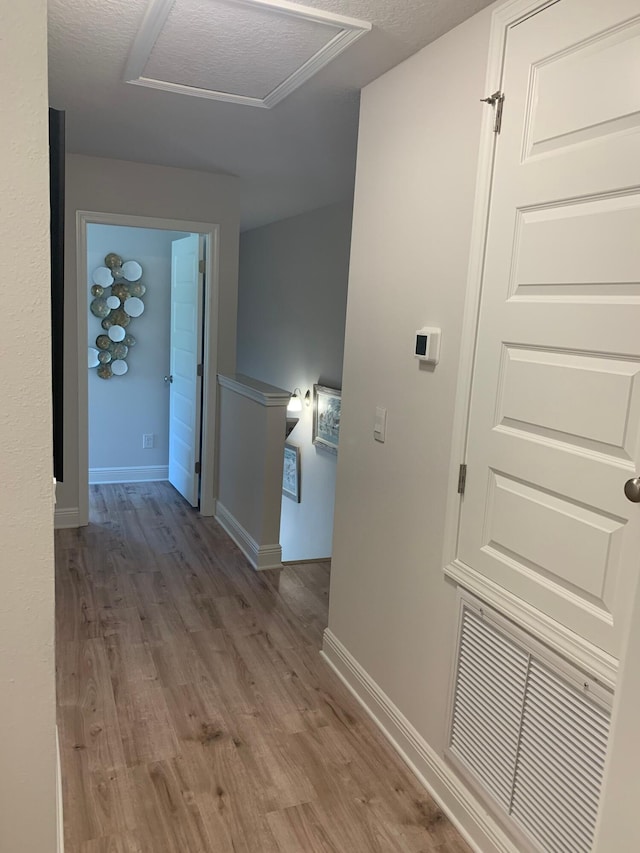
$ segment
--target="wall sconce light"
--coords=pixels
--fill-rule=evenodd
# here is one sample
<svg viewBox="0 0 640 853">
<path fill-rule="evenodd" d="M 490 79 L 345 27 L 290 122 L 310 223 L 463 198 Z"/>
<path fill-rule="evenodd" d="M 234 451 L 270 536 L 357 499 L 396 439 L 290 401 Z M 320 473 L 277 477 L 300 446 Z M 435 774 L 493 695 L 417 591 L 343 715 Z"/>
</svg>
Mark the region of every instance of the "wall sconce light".
<svg viewBox="0 0 640 853">
<path fill-rule="evenodd" d="M 302 402 L 304 398 L 305 407 L 309 407 L 311 403 L 311 391 L 307 390 L 303 397 L 301 389 L 296 386 L 287 407 L 287 414 L 296 414 L 302 411 Z"/>
<path fill-rule="evenodd" d="M 299 420 L 299 416 L 302 411 L 302 402 L 304 398 L 305 407 L 309 407 L 311 403 L 311 391 L 308 389 L 303 398 L 301 389 L 296 387 L 292 394 L 286 410 L 286 436 L 288 437 L 291 432 L 295 427 Z"/>
<path fill-rule="evenodd" d="M 299 388 L 295 388 L 293 393 L 287 406 L 287 414 L 296 414 L 302 411 L 302 392 Z"/>
</svg>

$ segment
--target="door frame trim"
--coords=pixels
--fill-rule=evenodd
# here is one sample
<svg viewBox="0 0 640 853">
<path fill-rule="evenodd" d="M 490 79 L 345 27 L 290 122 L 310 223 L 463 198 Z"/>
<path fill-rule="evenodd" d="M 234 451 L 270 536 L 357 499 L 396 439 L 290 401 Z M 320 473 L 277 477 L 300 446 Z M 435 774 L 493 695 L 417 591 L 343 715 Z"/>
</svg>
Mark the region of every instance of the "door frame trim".
<svg viewBox="0 0 640 853">
<path fill-rule="evenodd" d="M 480 130 L 480 144 L 470 242 L 470 252 L 463 315 L 462 335 L 455 404 L 443 550 L 443 567 L 455 562 L 457 554 L 459 525 L 463 498 L 458 492 L 459 466 L 467 461 L 467 444 L 472 384 L 475 362 L 486 248 L 496 145 L 493 109 L 485 109 Z M 501 90 L 508 31 L 524 20 L 547 7 L 555 4 L 559 0 L 509 0 L 492 12 L 485 90 L 487 94 Z"/>
<path fill-rule="evenodd" d="M 458 558 L 459 531 L 463 497 L 458 492 L 459 465 L 467 463 L 468 440 L 472 387 L 475 364 L 493 178 L 496 146 L 493 109 L 485 109 L 480 132 L 480 144 L 470 244 L 470 253 L 464 307 L 460 359 L 456 392 L 442 559 L 445 575 L 457 585 L 467 589 L 511 617 L 544 642 L 558 649 L 573 663 L 586 669 L 608 686 L 613 687 L 617 680 L 618 660 L 542 614 L 526 602 L 493 583 Z M 510 0 L 494 10 L 491 24 L 485 94 L 502 90 L 504 63 L 509 30 L 525 20 L 560 0 Z"/>
<path fill-rule="evenodd" d="M 88 423 L 88 373 L 82 366 L 86 363 L 88 344 L 88 289 L 79 284 L 87 279 L 87 224 L 97 224 L 144 228 L 202 234 L 206 241 L 204 296 L 203 385 L 201 452 L 201 492 L 199 513 L 205 516 L 213 516 L 215 511 L 215 488 L 217 473 L 217 390 L 220 228 L 219 224 L 124 214 L 105 213 L 78 209 L 76 213 L 76 253 L 77 281 L 78 377 L 78 526 L 87 526 L 89 519 L 89 482 Z"/>
</svg>

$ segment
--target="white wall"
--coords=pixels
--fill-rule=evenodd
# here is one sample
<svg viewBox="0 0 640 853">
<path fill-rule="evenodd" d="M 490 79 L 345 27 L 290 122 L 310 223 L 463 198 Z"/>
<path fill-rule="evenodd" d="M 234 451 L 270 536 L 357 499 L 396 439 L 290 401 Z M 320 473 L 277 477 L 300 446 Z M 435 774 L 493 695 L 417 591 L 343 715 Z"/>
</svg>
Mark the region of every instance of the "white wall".
<svg viewBox="0 0 640 853">
<path fill-rule="evenodd" d="M 55 707 L 53 641 L 53 546 L 49 276 L 46 0 L 23 0 L 19 3 L 3 3 L 0 12 L 0 77 L 3 86 L 0 143 L 0 233 L 1 237 L 0 276 L 5 285 L 3 296 L 3 329 L 0 364 L 2 399 L 0 419 L 0 544 L 0 851 L 27 853 L 52 853 L 56 847 L 56 816 Z"/>
<path fill-rule="evenodd" d="M 220 224 L 219 293 L 219 313 L 220 325 L 217 351 L 219 372 L 235 372 L 239 219 L 238 180 L 231 176 L 71 154 L 66 163 L 65 316 L 65 383 L 64 398 L 65 426 L 64 446 L 65 458 L 65 477 L 57 492 L 58 508 L 72 510 L 79 506 L 78 458 L 78 370 L 86 370 L 86 360 L 78 366 L 77 325 L 77 286 L 86 287 L 86 281 L 77 282 L 76 233 L 76 212 L 82 211 L 143 216 L 186 221 Z"/>
<path fill-rule="evenodd" d="M 253 567 L 259 569 L 282 568 L 282 551 L 279 541 L 283 471 L 283 440 L 286 422 L 286 408 L 290 397 L 286 391 L 239 374 L 232 376 L 220 376 L 219 483 L 216 506 L 216 517 L 245 554 Z"/>
<path fill-rule="evenodd" d="M 366 88 L 362 97 L 346 331 L 340 453 L 338 469 L 329 628 L 438 754 L 443 752 L 455 618 L 455 588 L 444 578 L 441 559 L 463 307 L 469 256 L 483 92 L 491 11 L 481 12 Z M 425 324 L 442 327 L 441 361 L 434 371 L 422 369 L 413 355 L 415 331 Z M 373 440 L 375 406 L 388 407 L 387 439 L 384 445 Z"/>
<path fill-rule="evenodd" d="M 316 383 L 340 388 L 341 382 L 351 223 L 351 204 L 341 204 L 327 207 L 244 233 L 241 237 L 238 318 L 238 371 L 291 391 L 298 386 L 304 392 Z M 315 448 L 312 443 L 312 408 L 303 408 L 300 420 L 287 441 L 301 448 L 301 503 L 283 496 L 280 539 L 285 561 L 331 557 L 336 467 L 336 456 Z"/>
<path fill-rule="evenodd" d="M 89 389 L 89 473 L 98 469 L 168 467 L 169 443 L 169 392 L 163 378 L 169 371 L 171 256 L 172 241 L 187 235 L 177 232 L 96 224 L 88 224 L 87 229 L 87 288 L 89 292 L 94 268 L 104 265 L 104 256 L 110 252 L 116 252 L 125 260 L 138 260 L 143 269 L 142 282 L 148 287 L 144 296 L 145 311 L 141 317 L 133 319 L 127 329 L 137 340 L 136 346 L 130 349 L 127 359 L 129 370 L 125 376 L 104 380 L 99 378 L 96 369 L 88 369 Z M 89 346 L 95 346 L 96 335 L 104 334 L 100 320 L 88 310 Z M 142 433 L 154 434 L 154 449 L 142 449 Z M 88 294 L 88 307 L 94 297 Z"/>
</svg>

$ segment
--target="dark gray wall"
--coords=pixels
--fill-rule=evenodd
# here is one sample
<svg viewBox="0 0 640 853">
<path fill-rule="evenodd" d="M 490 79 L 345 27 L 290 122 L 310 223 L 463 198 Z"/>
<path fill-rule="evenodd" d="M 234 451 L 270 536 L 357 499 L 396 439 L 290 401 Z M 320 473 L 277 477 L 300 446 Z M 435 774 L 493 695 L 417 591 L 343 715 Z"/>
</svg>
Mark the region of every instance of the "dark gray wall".
<svg viewBox="0 0 640 853">
<path fill-rule="evenodd" d="M 341 386 L 351 227 L 351 204 L 342 204 L 326 207 L 241 234 L 238 316 L 237 371 L 289 390 L 300 387 L 304 393 L 316 383 L 337 387 Z M 299 421 L 288 440 L 301 448 L 302 481 L 300 505 L 283 496 L 281 534 L 284 560 L 316 559 L 331 556 L 336 465 L 336 456 L 312 446 L 312 407 L 304 408 Z"/>
</svg>

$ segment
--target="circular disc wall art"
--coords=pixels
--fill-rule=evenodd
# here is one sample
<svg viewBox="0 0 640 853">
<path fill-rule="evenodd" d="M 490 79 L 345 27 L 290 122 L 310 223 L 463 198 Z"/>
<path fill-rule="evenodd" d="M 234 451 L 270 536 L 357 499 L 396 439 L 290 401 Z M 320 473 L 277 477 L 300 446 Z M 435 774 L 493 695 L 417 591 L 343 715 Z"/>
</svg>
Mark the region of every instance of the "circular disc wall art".
<svg viewBox="0 0 640 853">
<path fill-rule="evenodd" d="M 112 376 L 112 370 L 110 364 L 101 364 L 97 370 L 97 374 L 100 378 L 105 379 L 110 379 Z"/>
<path fill-rule="evenodd" d="M 144 303 L 140 298 L 136 297 L 130 297 L 125 304 L 125 310 L 131 317 L 136 318 L 142 315 L 144 311 Z"/>
<path fill-rule="evenodd" d="M 92 276 L 94 283 L 103 287 L 109 287 L 113 283 L 114 279 L 110 270 L 106 267 L 99 267 L 93 271 L 93 276 Z"/>
<path fill-rule="evenodd" d="M 89 367 L 97 367 L 97 375 L 103 379 L 125 375 L 128 371 L 127 359 L 130 348 L 136 345 L 136 338 L 125 330 L 133 318 L 140 317 L 146 308 L 142 299 L 146 292 L 146 285 L 141 282 L 143 271 L 141 264 L 134 260 L 124 261 L 120 255 L 114 252 L 109 252 L 104 259 L 105 266 L 97 267 L 92 274 L 93 283 L 90 288 L 93 299 L 90 304 L 90 312 L 101 321 L 100 325 L 106 334 L 98 334 L 94 347 L 89 348 L 88 361 Z"/>
<path fill-rule="evenodd" d="M 128 326 L 131 320 L 130 316 L 124 308 L 118 308 L 112 312 L 109 316 L 112 321 L 112 325 L 119 325 L 123 327 Z"/>
<path fill-rule="evenodd" d="M 115 343 L 110 350 L 114 359 L 117 360 L 123 360 L 127 358 L 128 352 L 128 346 L 123 342 Z"/>
<path fill-rule="evenodd" d="M 123 341 L 126 335 L 125 329 L 121 326 L 117 325 L 113 325 L 108 331 L 108 335 L 111 341 L 115 342 L 119 342 Z"/>
<path fill-rule="evenodd" d="M 122 267 L 123 263 L 123 259 L 117 254 L 112 252 L 107 254 L 104 259 L 106 267 L 112 270 L 116 268 Z"/>
<path fill-rule="evenodd" d="M 90 310 L 95 316 L 99 318 L 103 318 L 107 316 L 111 310 L 108 305 L 107 300 L 103 297 L 98 297 L 93 299 L 90 305 Z"/>
<path fill-rule="evenodd" d="M 127 261 L 122 266 L 122 272 L 124 277 L 127 281 L 134 282 L 138 281 L 142 275 L 142 267 L 137 261 Z"/>
<path fill-rule="evenodd" d="M 111 369 L 113 374 L 119 376 L 126 374 L 128 370 L 128 366 L 125 360 L 116 360 L 111 363 Z"/>
<path fill-rule="evenodd" d="M 126 300 L 130 296 L 129 285 L 122 283 L 117 283 L 112 286 L 112 295 L 116 296 L 122 301 Z"/>
</svg>

